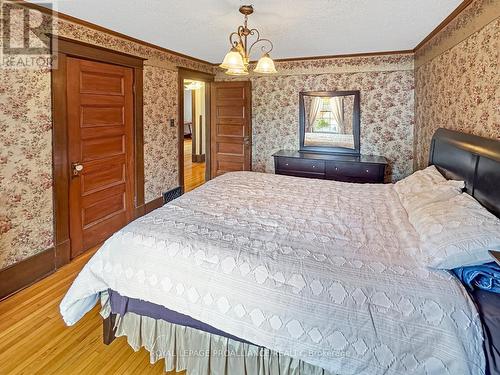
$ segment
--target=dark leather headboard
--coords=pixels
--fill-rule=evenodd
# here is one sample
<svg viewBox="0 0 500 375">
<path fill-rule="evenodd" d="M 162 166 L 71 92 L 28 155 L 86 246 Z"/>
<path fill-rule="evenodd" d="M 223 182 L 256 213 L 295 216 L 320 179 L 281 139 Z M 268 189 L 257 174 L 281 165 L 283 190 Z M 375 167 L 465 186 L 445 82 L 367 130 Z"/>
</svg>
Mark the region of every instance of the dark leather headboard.
<svg viewBox="0 0 500 375">
<path fill-rule="evenodd" d="M 440 128 L 433 135 L 430 152 L 429 165 L 434 165 L 447 179 L 464 180 L 466 185 L 466 191 L 496 216 L 500 218 L 500 141 Z"/>
</svg>

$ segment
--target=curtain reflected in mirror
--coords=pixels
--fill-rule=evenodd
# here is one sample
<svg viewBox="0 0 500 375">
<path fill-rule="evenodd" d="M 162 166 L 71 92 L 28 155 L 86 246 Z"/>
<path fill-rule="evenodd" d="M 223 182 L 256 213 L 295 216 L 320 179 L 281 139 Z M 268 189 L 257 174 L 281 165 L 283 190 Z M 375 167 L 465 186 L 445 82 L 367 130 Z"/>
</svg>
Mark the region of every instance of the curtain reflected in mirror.
<svg viewBox="0 0 500 375">
<path fill-rule="evenodd" d="M 355 142 L 353 129 L 355 97 L 354 95 L 346 95 L 344 96 L 304 96 L 304 114 L 305 119 L 304 146 L 309 147 L 338 147 L 350 149 L 355 149 Z"/>
</svg>

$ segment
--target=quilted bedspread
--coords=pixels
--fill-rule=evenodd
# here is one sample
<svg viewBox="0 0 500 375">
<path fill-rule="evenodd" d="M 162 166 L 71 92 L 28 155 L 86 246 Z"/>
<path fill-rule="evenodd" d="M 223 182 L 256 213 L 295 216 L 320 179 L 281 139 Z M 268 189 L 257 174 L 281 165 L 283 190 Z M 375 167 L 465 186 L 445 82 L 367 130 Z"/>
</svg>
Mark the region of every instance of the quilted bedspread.
<svg viewBox="0 0 500 375">
<path fill-rule="evenodd" d="M 110 288 L 126 296 L 152 302 L 192 317 L 245 340 L 303 360 L 337 374 L 483 374 L 485 365 L 481 324 L 476 310 L 462 286 L 446 271 L 430 271 L 419 264 L 418 238 L 392 185 L 364 185 L 246 172 L 226 174 L 134 221 L 111 237 L 87 264 L 74 282 L 61 304 L 61 312 L 66 324 L 73 325 L 96 303 L 99 293 Z"/>
</svg>

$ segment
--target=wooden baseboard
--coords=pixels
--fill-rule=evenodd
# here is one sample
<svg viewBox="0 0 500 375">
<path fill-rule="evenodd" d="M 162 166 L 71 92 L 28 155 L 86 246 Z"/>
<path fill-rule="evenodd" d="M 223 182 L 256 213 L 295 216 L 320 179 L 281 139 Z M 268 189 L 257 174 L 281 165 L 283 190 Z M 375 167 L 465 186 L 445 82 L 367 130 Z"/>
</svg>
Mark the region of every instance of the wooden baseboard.
<svg viewBox="0 0 500 375">
<path fill-rule="evenodd" d="M 192 162 L 194 163 L 198 163 L 205 162 L 205 154 L 200 155 L 196 154 L 193 154 L 192 157 Z"/>
<path fill-rule="evenodd" d="M 60 243 L 55 246 L 55 268 L 57 269 L 67 264 L 71 261 L 71 257 L 70 240 L 68 239 Z"/>
<path fill-rule="evenodd" d="M 155 200 L 149 202 L 144 205 L 144 214 L 146 214 L 162 206 L 163 206 L 164 202 L 163 197 L 161 197 L 154 199 Z"/>
<path fill-rule="evenodd" d="M 0 300 L 1 300 L 43 278 L 54 272 L 56 268 L 56 253 L 55 248 L 50 248 L 40 253 L 0 270 Z"/>
<path fill-rule="evenodd" d="M 29 286 L 52 273 L 59 268 L 70 262 L 70 240 L 65 240 L 54 247 L 0 270 L 0 300 L 5 298 Z M 136 218 L 146 214 L 163 205 L 163 197 L 159 197 L 137 208 L 136 209 Z"/>
<path fill-rule="evenodd" d="M 134 211 L 134 219 L 138 218 L 144 215 L 145 213 L 145 204 L 143 204 L 141 205 L 136 207 Z"/>
</svg>

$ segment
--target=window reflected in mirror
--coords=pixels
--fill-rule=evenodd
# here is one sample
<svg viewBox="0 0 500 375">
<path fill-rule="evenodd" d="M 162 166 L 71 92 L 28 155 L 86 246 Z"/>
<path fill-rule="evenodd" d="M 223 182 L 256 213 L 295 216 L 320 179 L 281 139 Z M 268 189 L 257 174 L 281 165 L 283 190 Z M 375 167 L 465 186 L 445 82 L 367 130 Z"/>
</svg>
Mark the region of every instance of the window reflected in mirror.
<svg viewBox="0 0 500 375">
<path fill-rule="evenodd" d="M 304 141 L 304 146 L 321 147 L 338 147 L 355 149 L 353 127 L 354 95 L 347 96 L 324 97 L 310 96 L 304 96 L 304 104 L 306 125 Z"/>
<path fill-rule="evenodd" d="M 360 147 L 360 91 L 309 91 L 299 93 L 299 125 L 300 151 L 333 153 L 337 153 L 353 155 L 359 155 Z"/>
</svg>

